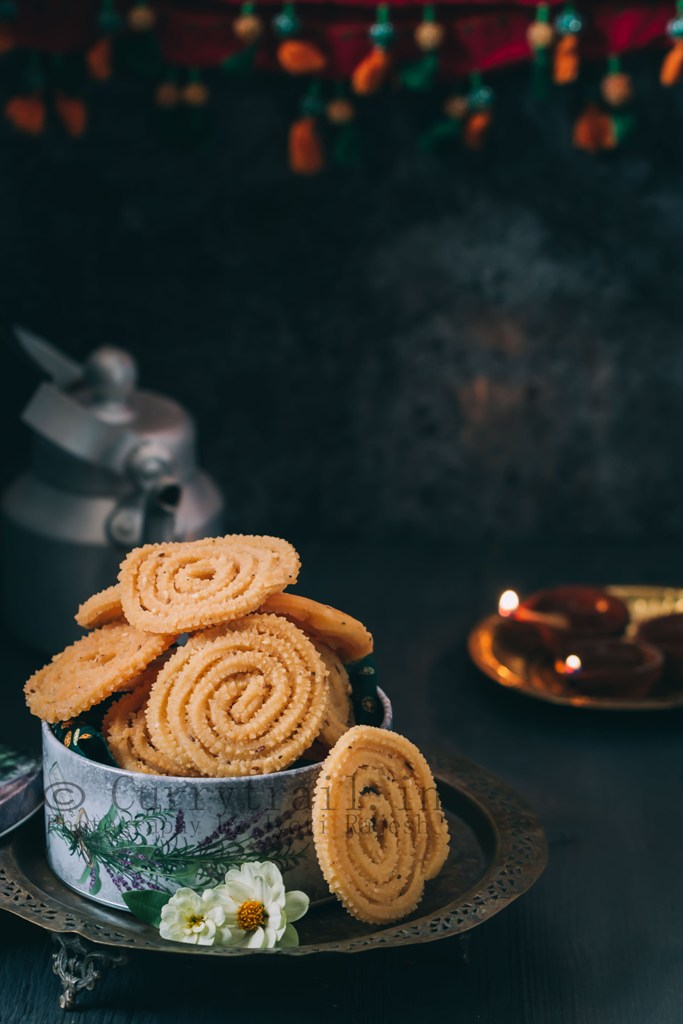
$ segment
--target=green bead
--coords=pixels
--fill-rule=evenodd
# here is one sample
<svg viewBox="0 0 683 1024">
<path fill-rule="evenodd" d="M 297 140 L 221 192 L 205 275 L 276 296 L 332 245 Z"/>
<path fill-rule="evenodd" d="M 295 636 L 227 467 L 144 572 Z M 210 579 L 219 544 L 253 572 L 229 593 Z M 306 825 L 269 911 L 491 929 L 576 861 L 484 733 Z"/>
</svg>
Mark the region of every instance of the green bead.
<svg viewBox="0 0 683 1024">
<path fill-rule="evenodd" d="M 469 96 L 469 104 L 472 109 L 484 109 L 491 105 L 493 98 L 493 91 L 489 86 L 481 85 L 472 90 Z"/>
<path fill-rule="evenodd" d="M 273 26 L 277 35 L 284 38 L 292 37 L 298 34 L 300 30 L 300 24 L 298 18 L 293 14 L 283 11 L 273 18 Z"/>
<path fill-rule="evenodd" d="M 97 21 L 99 29 L 106 34 L 112 34 L 120 30 L 122 26 L 122 19 L 115 10 L 103 10 L 98 17 Z"/>
<path fill-rule="evenodd" d="M 394 26 L 390 23 L 375 22 L 370 28 L 369 34 L 374 45 L 379 47 L 386 48 L 392 43 L 394 36 Z"/>
<path fill-rule="evenodd" d="M 583 20 L 579 13 L 573 10 L 568 10 L 560 13 L 555 21 L 555 28 L 560 35 L 577 34 L 581 32 L 583 28 Z"/>
<path fill-rule="evenodd" d="M 319 97 L 308 95 L 303 98 L 301 102 L 301 111 L 304 116 L 320 117 L 323 112 L 324 105 Z"/>
<path fill-rule="evenodd" d="M 683 17 L 678 17 L 668 22 L 667 33 L 670 38 L 676 40 L 683 39 Z"/>
</svg>

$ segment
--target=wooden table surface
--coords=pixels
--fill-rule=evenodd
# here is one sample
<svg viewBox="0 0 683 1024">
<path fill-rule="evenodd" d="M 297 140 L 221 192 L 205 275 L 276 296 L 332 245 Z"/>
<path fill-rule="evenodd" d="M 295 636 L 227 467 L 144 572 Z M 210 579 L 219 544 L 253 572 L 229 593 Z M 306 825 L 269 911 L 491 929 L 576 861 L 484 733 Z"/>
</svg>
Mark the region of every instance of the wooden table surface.
<svg viewBox="0 0 683 1024">
<path fill-rule="evenodd" d="M 682 712 L 612 715 L 540 704 L 498 688 L 469 664 L 464 641 L 471 624 L 494 607 L 498 593 L 510 586 L 525 592 L 546 584 L 566 582 L 683 583 L 683 549 L 663 546 L 557 544 L 372 547 L 329 545 L 303 546 L 302 592 L 348 609 L 373 628 L 382 683 L 393 699 L 396 725 L 427 751 L 432 746 L 465 755 L 507 780 L 537 811 L 547 830 L 550 852 L 548 869 L 530 893 L 472 933 L 470 963 L 460 963 L 455 939 L 418 947 L 320 958 L 215 961 L 135 952 L 126 967 L 111 971 L 96 991 L 82 996 L 80 1011 L 64 1013 L 57 1008 L 58 981 L 51 973 L 49 935 L 7 914 L 0 915 L 0 1023 L 41 1024 L 81 1019 L 96 1024 L 189 1024 L 243 1024 L 426 1021 L 429 1011 L 447 1012 L 459 1024 L 679 1024 L 683 1017 L 683 803 Z M 37 656 L 6 640 L 0 741 L 36 743 L 38 728 L 22 707 L 21 685 Z"/>
</svg>

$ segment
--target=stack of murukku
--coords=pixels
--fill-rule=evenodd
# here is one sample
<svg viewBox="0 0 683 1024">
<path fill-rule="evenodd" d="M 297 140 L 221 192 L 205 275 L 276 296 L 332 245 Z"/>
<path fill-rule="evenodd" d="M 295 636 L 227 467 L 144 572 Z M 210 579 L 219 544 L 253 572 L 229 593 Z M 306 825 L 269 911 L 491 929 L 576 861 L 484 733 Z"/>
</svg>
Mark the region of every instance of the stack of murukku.
<svg viewBox="0 0 683 1024">
<path fill-rule="evenodd" d="M 53 725 L 57 735 L 73 733 L 56 725 L 104 706 L 101 731 L 115 764 L 129 771 L 180 777 L 244 777 L 280 771 L 300 760 L 323 761 L 312 804 L 312 829 L 319 866 L 331 890 L 354 917 L 369 923 L 387 923 L 412 913 L 422 898 L 425 882 L 437 875 L 448 857 L 449 832 L 429 766 L 418 749 L 405 738 L 371 725 L 356 724 L 348 665 L 363 666 L 359 708 L 373 706 L 366 682 L 375 672 L 366 662 L 373 649 L 373 638 L 361 622 L 331 607 L 285 591 L 297 578 L 301 561 L 291 544 L 276 538 L 238 535 L 192 542 L 149 545 L 133 550 L 122 562 L 117 584 L 85 601 L 75 619 L 88 632 L 29 679 L 24 689 L 30 710 Z"/>
<path fill-rule="evenodd" d="M 102 720 L 102 732 L 115 763 L 128 770 L 162 775 L 223 777 L 257 775 L 284 769 L 303 757 L 320 760 L 355 720 L 346 664 L 366 657 L 373 649 L 372 636 L 360 622 L 331 607 L 283 590 L 296 582 L 301 562 L 293 546 L 278 538 L 235 535 L 191 542 L 147 545 L 130 552 L 122 562 L 117 584 L 85 601 L 75 618 L 89 632 L 29 679 L 25 687 L 28 706 L 39 717 L 53 724 L 87 712 L 109 698 L 110 706 Z M 124 694 L 112 704 L 112 695 Z"/>
</svg>

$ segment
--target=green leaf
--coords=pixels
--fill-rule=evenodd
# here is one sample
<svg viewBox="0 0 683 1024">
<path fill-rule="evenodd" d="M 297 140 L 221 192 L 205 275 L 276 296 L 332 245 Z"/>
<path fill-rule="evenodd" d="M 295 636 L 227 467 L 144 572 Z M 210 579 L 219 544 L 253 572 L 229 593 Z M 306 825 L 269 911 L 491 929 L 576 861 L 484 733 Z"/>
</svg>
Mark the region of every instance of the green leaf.
<svg viewBox="0 0 683 1024">
<path fill-rule="evenodd" d="M 359 130 L 354 121 L 341 127 L 333 148 L 333 158 L 337 164 L 352 167 L 361 165 L 363 159 L 362 144 Z"/>
<path fill-rule="evenodd" d="M 416 62 L 405 67 L 400 74 L 401 84 L 408 89 L 417 91 L 428 90 L 433 86 L 438 68 L 438 58 L 436 54 L 432 53 L 426 55 Z"/>
<path fill-rule="evenodd" d="M 123 893 L 123 899 L 131 913 L 146 923 L 158 928 L 161 921 L 161 911 L 170 898 L 169 892 L 161 892 L 153 890 L 138 890 Z"/>
<path fill-rule="evenodd" d="M 437 149 L 443 144 L 455 139 L 459 136 L 461 127 L 460 121 L 453 119 L 449 119 L 438 122 L 420 136 L 418 141 L 420 147 L 424 150 L 432 150 Z"/>
<path fill-rule="evenodd" d="M 79 877 L 78 882 L 79 885 L 84 885 L 90 876 L 91 868 L 89 864 L 87 864 L 81 876 Z"/>
<path fill-rule="evenodd" d="M 102 887 L 102 881 L 101 879 L 99 865 L 95 864 L 93 869 L 94 877 L 90 887 L 89 891 L 91 895 L 97 895 Z"/>
<path fill-rule="evenodd" d="M 630 114 L 618 114 L 613 117 L 613 122 L 617 143 L 620 144 L 631 136 L 635 130 L 636 124 L 634 116 Z"/>
<path fill-rule="evenodd" d="M 106 831 L 112 823 L 116 817 L 116 809 L 114 804 L 112 804 L 107 812 L 100 820 L 96 828 L 97 833 L 101 833 Z"/>
<path fill-rule="evenodd" d="M 92 865 L 87 865 L 79 879 L 79 884 L 84 885 L 88 882 L 92 875 L 92 879 L 89 883 L 89 893 L 92 895 L 97 895 L 102 887 L 99 865 L 96 862 Z"/>
<path fill-rule="evenodd" d="M 237 75 L 247 75 L 253 72 L 257 48 L 257 43 L 237 51 L 223 61 L 222 68 L 225 72 Z"/>
</svg>

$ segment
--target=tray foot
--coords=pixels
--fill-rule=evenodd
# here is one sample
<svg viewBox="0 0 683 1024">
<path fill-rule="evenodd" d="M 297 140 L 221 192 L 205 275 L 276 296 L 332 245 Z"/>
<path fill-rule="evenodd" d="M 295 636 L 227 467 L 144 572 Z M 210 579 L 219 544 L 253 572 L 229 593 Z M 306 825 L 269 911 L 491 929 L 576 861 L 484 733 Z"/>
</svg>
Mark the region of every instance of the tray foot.
<svg viewBox="0 0 683 1024">
<path fill-rule="evenodd" d="M 59 998 L 60 1009 L 70 1010 L 75 1009 L 79 993 L 85 990 L 92 991 L 101 979 L 108 968 L 125 964 L 127 959 L 125 955 L 101 951 L 77 935 L 66 933 L 53 934 L 53 942 L 58 948 L 52 953 L 53 971 L 60 979 L 62 986 L 62 993 Z"/>
</svg>

